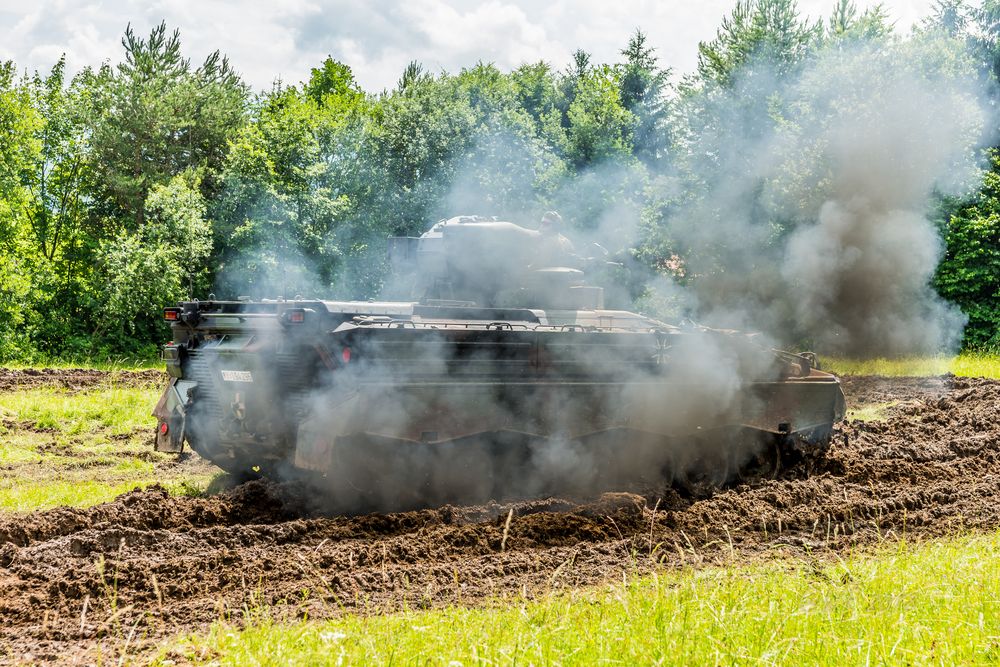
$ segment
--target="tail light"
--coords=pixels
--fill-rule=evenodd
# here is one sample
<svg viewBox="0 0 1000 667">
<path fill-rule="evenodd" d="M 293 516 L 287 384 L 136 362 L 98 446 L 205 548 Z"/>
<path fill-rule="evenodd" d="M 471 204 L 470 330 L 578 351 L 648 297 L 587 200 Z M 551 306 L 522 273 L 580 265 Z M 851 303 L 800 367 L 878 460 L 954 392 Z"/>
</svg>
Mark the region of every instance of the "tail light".
<svg viewBox="0 0 1000 667">
<path fill-rule="evenodd" d="M 341 357 L 342 361 L 346 364 L 350 362 L 352 357 L 352 352 L 350 347 L 344 347 L 341 353 Z"/>
<path fill-rule="evenodd" d="M 290 308 L 284 310 L 281 315 L 282 321 L 286 324 L 294 324 L 296 325 L 305 323 L 307 318 L 307 312 L 314 312 L 310 309 L 298 308 Z"/>
<path fill-rule="evenodd" d="M 181 316 L 181 308 L 164 308 L 164 319 L 169 322 L 175 322 L 180 320 Z"/>
</svg>

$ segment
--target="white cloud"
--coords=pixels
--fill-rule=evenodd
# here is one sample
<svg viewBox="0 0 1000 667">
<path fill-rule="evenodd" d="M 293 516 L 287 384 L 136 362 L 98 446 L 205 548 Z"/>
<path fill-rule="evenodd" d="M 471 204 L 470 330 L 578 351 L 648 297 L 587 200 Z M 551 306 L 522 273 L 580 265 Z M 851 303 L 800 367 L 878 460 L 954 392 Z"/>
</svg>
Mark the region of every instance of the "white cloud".
<svg viewBox="0 0 1000 667">
<path fill-rule="evenodd" d="M 695 66 L 698 41 L 711 39 L 723 16 L 732 9 L 733 0 L 617 0 L 551 0 L 543 4 L 529 0 L 389 0 L 377 3 L 358 0 L 250 0 L 245 2 L 193 0 L 35 0 L 0 0 L 0 57 L 14 60 L 23 70 L 47 69 L 65 52 L 71 70 L 121 59 L 121 35 L 129 22 L 140 35 L 164 19 L 170 28 L 180 28 L 185 54 L 196 62 L 218 48 L 256 89 L 269 87 L 273 80 L 300 81 L 329 54 L 349 64 L 364 87 L 372 91 L 393 86 L 407 63 L 416 59 L 432 71 L 456 71 L 483 59 L 508 70 L 522 63 L 544 60 L 558 68 L 566 66 L 577 47 L 591 52 L 597 62 L 614 62 L 636 27 L 646 32 L 662 63 L 678 72 L 688 72 Z M 932 0 L 896 0 L 883 3 L 903 31 L 928 12 Z M 802 14 L 815 18 L 827 16 L 833 0 L 799 0 Z"/>
</svg>

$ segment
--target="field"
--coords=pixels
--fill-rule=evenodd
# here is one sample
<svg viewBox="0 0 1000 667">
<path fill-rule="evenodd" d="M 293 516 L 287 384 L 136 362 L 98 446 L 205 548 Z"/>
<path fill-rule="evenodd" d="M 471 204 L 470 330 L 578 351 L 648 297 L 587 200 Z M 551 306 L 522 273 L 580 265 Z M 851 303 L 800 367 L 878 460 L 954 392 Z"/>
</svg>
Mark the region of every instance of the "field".
<svg viewBox="0 0 1000 667">
<path fill-rule="evenodd" d="M 137 486 L 160 482 L 177 491 L 193 493 L 202 492 L 216 469 L 192 457 L 182 460 L 153 452 L 150 410 L 162 389 L 163 375 L 159 370 L 128 371 L 0 369 L 0 510 L 18 511 L 103 502 Z"/>
<path fill-rule="evenodd" d="M 947 375 L 922 377 L 845 376 L 850 415 L 825 459 L 705 496 L 682 495 L 668 488 L 645 496 L 613 492 L 596 499 L 551 499 L 366 516 L 322 516 L 293 488 L 258 481 L 233 488 L 205 462 L 151 453 L 149 412 L 162 378 L 157 371 L 0 370 L 0 663 L 314 664 L 319 663 L 483 664 L 804 663 L 974 663 L 1000 660 L 1000 538 L 996 510 L 1000 488 L 1000 382 Z"/>
</svg>

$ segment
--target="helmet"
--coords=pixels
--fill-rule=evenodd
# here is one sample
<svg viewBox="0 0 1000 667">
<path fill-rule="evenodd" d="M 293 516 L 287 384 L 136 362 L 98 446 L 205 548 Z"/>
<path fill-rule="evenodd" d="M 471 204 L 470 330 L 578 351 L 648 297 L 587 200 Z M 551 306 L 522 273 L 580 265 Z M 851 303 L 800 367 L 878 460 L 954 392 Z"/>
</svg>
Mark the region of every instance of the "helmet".
<svg viewBox="0 0 1000 667">
<path fill-rule="evenodd" d="M 563 224 L 562 218 L 558 212 L 552 211 L 548 211 L 542 216 L 541 223 L 541 229 L 552 229 L 557 231 L 562 228 Z"/>
</svg>

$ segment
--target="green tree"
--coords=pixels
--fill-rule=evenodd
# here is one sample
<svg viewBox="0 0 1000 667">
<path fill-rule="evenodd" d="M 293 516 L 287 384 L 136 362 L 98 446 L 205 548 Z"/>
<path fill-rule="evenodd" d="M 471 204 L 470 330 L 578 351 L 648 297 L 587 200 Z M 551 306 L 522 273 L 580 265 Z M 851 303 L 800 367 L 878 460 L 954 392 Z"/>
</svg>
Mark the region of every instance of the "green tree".
<svg viewBox="0 0 1000 667">
<path fill-rule="evenodd" d="M 801 20 L 795 0 L 739 0 L 730 15 L 724 18 L 714 40 L 699 43 L 697 73 L 702 81 L 732 86 L 735 75 L 748 75 L 747 65 L 757 66 L 765 65 L 779 78 L 792 73 L 809 54 L 822 34 L 822 24 Z"/>
<path fill-rule="evenodd" d="M 14 62 L 0 63 L 0 241 L 16 237 L 20 230 L 19 224 L 25 219 L 25 208 L 30 197 L 26 184 L 31 180 L 32 170 L 42 152 L 38 135 L 45 122 L 38 110 L 33 105 L 29 89 L 16 79 Z"/>
<path fill-rule="evenodd" d="M 621 67 L 620 92 L 622 106 L 636 117 L 633 141 L 633 153 L 646 163 L 654 163 L 663 158 L 669 145 L 669 136 L 666 124 L 668 113 L 666 98 L 670 70 L 659 68 L 653 48 L 647 45 L 647 37 L 641 30 L 636 30 L 625 49 L 620 52 L 627 59 Z"/>
<path fill-rule="evenodd" d="M 368 216 L 376 216 L 386 228 L 400 232 L 417 230 L 426 222 L 437 205 L 445 196 L 458 159 L 472 148 L 474 131 L 480 116 L 471 104 L 470 97 L 456 94 L 457 90 L 447 79 L 427 78 L 414 80 L 402 90 L 382 97 L 372 104 L 371 114 L 366 124 L 363 149 L 366 162 L 383 178 L 377 190 L 368 190 L 361 201 L 371 202 Z"/>
<path fill-rule="evenodd" d="M 310 79 L 303 85 L 303 92 L 316 103 L 321 104 L 329 97 L 342 98 L 352 98 L 363 95 L 354 78 L 353 73 L 350 67 L 328 56 L 320 68 L 312 68 Z"/>
<path fill-rule="evenodd" d="M 624 158 L 631 155 L 633 136 L 636 125 L 636 116 L 623 105 L 621 97 L 621 76 L 615 69 L 607 65 L 590 69 L 577 77 L 573 100 L 566 113 L 568 124 L 566 131 L 566 158 L 579 169 L 609 159 Z"/>
<path fill-rule="evenodd" d="M 228 140 L 243 123 L 246 87 L 225 58 L 215 51 L 195 70 L 182 55 L 179 31 L 168 33 L 165 23 L 160 23 L 145 40 L 137 36 L 129 25 L 122 40 L 126 59 L 115 67 L 106 64 L 99 71 L 89 73 L 87 82 L 92 92 L 94 125 L 92 138 L 95 212 L 106 220 L 124 222 L 133 229 L 143 226 L 145 215 L 145 204 L 152 188 L 189 169 L 200 168 L 205 170 L 202 182 L 203 194 L 210 196 L 227 150 Z"/>
<path fill-rule="evenodd" d="M 925 17 L 921 24 L 924 29 L 939 30 L 952 37 L 957 37 L 965 34 L 969 27 L 971 19 L 983 17 L 990 11 L 991 0 L 985 0 L 980 10 L 972 10 L 964 0 L 936 0 L 929 15 Z"/>
<path fill-rule="evenodd" d="M 827 33 L 827 38 L 833 40 L 846 40 L 863 41 L 883 39 L 889 36 L 892 32 L 892 26 L 887 12 L 882 4 L 877 4 L 868 8 L 860 14 L 853 0 L 837 0 L 834 10 L 828 20 Z"/>
<path fill-rule="evenodd" d="M 944 7 L 949 11 L 943 13 L 940 8 L 935 17 L 935 23 L 946 31 L 951 30 L 965 35 L 973 51 L 983 64 L 983 74 L 992 84 L 991 95 L 995 101 L 1000 95 L 1000 88 L 996 87 L 1000 79 L 1000 0 L 981 0 L 979 7 L 971 8 L 963 2 L 953 0 Z"/>
<path fill-rule="evenodd" d="M 544 128 L 555 108 L 529 110 L 524 107 L 525 80 L 513 74 L 505 75 L 494 66 L 481 64 L 461 72 L 458 76 L 442 81 L 443 85 L 457 87 L 458 94 L 466 98 L 476 117 L 467 150 L 455 158 L 456 165 L 448 167 L 448 196 L 436 210 L 435 215 L 448 215 L 452 212 L 481 213 L 516 219 L 536 217 L 541 213 L 539 200 L 552 192 L 565 175 L 566 164 L 545 140 Z M 539 104 L 544 105 L 546 81 L 554 87 L 554 81 L 546 76 L 547 68 L 535 68 L 532 75 L 541 90 L 535 90 Z"/>
<path fill-rule="evenodd" d="M 34 239 L 41 254 L 48 262 L 69 261 L 73 258 L 61 257 L 61 251 L 66 246 L 74 248 L 84 227 L 87 213 L 85 186 L 89 171 L 88 136 L 90 119 L 85 110 L 85 91 L 79 79 L 70 85 L 65 83 L 65 59 L 61 58 L 47 76 L 43 77 L 36 73 L 26 84 L 31 94 L 33 106 L 43 121 L 35 132 L 40 150 L 33 162 L 31 177 L 27 181 L 30 198 L 27 208 Z"/>
<path fill-rule="evenodd" d="M 540 62 L 522 65 L 510 74 L 511 84 L 519 106 L 527 112 L 538 123 L 543 123 L 545 118 L 558 109 L 559 99 L 559 91 L 556 77 L 548 63 Z"/>
<path fill-rule="evenodd" d="M 88 223 L 89 216 L 87 186 L 90 174 L 89 137 L 91 123 L 83 77 L 77 77 L 71 82 L 66 82 L 64 60 L 60 59 L 46 76 L 36 73 L 21 83 L 41 121 L 34 133 L 39 150 L 32 161 L 25 182 L 27 197 L 23 206 L 27 245 L 21 249 L 20 265 L 30 276 L 32 304 L 23 330 L 33 339 L 32 346 L 47 354 L 59 355 L 84 346 L 95 302 L 91 289 L 93 252 L 99 241 Z"/>
<path fill-rule="evenodd" d="M 397 83 L 396 92 L 403 92 L 410 86 L 432 79 L 433 77 L 427 73 L 419 62 L 415 61 L 410 61 L 404 69 L 403 73 Z"/>
<path fill-rule="evenodd" d="M 34 304 L 32 277 L 35 271 L 36 260 L 33 251 L 27 213 L 31 202 L 31 193 L 27 186 L 31 181 L 34 165 L 38 162 L 41 150 L 38 134 L 45 121 L 33 106 L 29 88 L 16 78 L 14 62 L 0 63 L 0 359 L 31 356 L 31 344 L 29 327 Z"/>
<path fill-rule="evenodd" d="M 986 173 L 981 191 L 967 203 L 945 202 L 944 210 L 953 209 L 943 226 L 946 243 L 945 255 L 936 272 L 935 286 L 943 297 L 959 305 L 969 318 L 965 331 L 964 347 L 995 351 L 1000 348 L 1000 155 L 994 150 L 991 156 L 991 170 Z"/>
<path fill-rule="evenodd" d="M 572 55 L 572 62 L 569 68 L 565 71 L 560 79 L 559 86 L 561 94 L 561 101 L 564 114 L 568 109 L 569 105 L 574 101 L 579 81 L 590 72 L 593 67 L 592 58 L 591 54 L 581 49 L 577 49 Z"/>
<path fill-rule="evenodd" d="M 364 100 L 352 83 L 325 93 L 319 101 L 296 87 L 279 87 L 260 97 L 251 123 L 244 127 L 234 139 L 223 175 L 224 189 L 213 209 L 218 252 L 213 259 L 217 286 L 230 297 L 240 293 L 273 294 L 327 292 L 336 277 L 344 254 L 336 237 L 347 210 L 355 162 L 344 155 L 352 155 L 349 149 L 341 150 L 345 134 L 352 134 Z"/>
<path fill-rule="evenodd" d="M 162 307 L 184 298 L 192 298 L 198 278 L 203 278 L 204 264 L 210 253 L 212 245 L 212 228 L 205 218 L 205 205 L 195 176 L 191 172 L 176 176 L 165 184 L 155 185 L 151 188 L 145 207 L 146 215 L 142 226 L 133 231 L 123 230 L 110 242 L 103 245 L 97 254 L 97 261 L 100 268 L 100 303 L 95 334 L 106 345 L 110 343 L 114 349 L 128 349 L 135 346 L 130 339 L 140 343 L 157 342 L 157 336 L 165 334 L 159 317 Z"/>
</svg>

